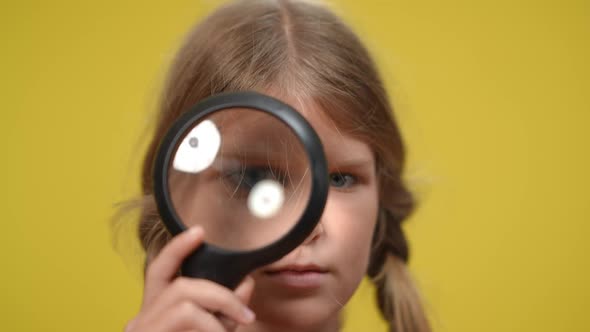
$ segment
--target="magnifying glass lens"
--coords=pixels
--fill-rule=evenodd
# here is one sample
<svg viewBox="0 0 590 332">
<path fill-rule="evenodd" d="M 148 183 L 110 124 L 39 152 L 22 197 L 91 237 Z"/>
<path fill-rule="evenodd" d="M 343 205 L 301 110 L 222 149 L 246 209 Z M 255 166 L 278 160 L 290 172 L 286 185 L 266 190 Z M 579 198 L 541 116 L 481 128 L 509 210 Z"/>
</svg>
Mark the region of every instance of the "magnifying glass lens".
<svg viewBox="0 0 590 332">
<path fill-rule="evenodd" d="M 202 119 L 184 132 L 171 160 L 168 173 L 168 188 L 174 209 L 182 222 L 188 227 L 199 225 L 205 229 L 205 242 L 225 249 L 245 251 L 260 248 L 276 241 L 292 229 L 299 220 L 308 203 L 311 191 L 311 178 L 309 162 L 303 145 L 288 126 L 270 114 L 253 109 L 233 108 L 218 111 Z"/>
</svg>

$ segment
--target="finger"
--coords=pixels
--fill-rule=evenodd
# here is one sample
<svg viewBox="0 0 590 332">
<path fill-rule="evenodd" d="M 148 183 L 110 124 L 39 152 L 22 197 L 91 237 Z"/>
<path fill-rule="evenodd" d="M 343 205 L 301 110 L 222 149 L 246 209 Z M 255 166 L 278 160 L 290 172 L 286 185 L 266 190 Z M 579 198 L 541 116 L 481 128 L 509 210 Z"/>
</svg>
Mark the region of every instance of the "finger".
<svg viewBox="0 0 590 332">
<path fill-rule="evenodd" d="M 150 302 L 151 298 L 169 284 L 176 275 L 181 265 L 183 260 L 201 244 L 203 239 L 203 229 L 200 227 L 193 227 L 183 232 L 176 236 L 168 243 L 151 263 L 146 272 L 144 296 L 144 302 Z"/>
<path fill-rule="evenodd" d="M 237 322 L 220 314 L 216 315 L 215 315 L 218 319 L 219 321 L 226 330 L 232 332 L 237 328 L 238 324 Z"/>
<path fill-rule="evenodd" d="M 234 292 L 244 305 L 248 305 L 249 302 L 251 297 L 254 290 L 255 284 L 254 278 L 250 277 L 252 276 L 247 276 L 240 284 L 236 289 Z"/>
<path fill-rule="evenodd" d="M 237 322 L 244 324 L 248 324 L 254 320 L 254 315 L 233 292 L 228 289 L 209 280 L 178 277 L 158 298 L 154 305 L 144 313 L 148 316 L 158 316 L 169 308 L 175 306 L 178 302 L 185 301 L 189 301 L 211 312 L 219 313 Z"/>
<path fill-rule="evenodd" d="M 247 306 L 250 300 L 254 287 L 254 279 L 248 275 L 239 285 L 234 292 L 238 298 L 243 304 Z M 235 331 L 238 325 L 235 321 L 228 318 L 224 316 L 219 317 L 221 324 L 229 331 Z"/>
<path fill-rule="evenodd" d="M 152 326 L 145 326 L 156 331 L 169 332 L 185 331 L 186 330 L 204 332 L 226 332 L 226 330 L 218 320 L 212 315 L 190 301 L 186 301 L 168 309 L 163 315 L 153 320 L 153 324 L 149 324 Z"/>
</svg>

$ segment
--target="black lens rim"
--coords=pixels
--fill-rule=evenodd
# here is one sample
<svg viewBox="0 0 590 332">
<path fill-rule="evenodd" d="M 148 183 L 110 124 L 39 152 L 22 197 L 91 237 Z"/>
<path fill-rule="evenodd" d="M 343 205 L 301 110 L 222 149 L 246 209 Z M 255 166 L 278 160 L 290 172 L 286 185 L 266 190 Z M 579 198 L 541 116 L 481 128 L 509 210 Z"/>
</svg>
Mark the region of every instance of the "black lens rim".
<svg viewBox="0 0 590 332">
<path fill-rule="evenodd" d="M 197 103 L 175 121 L 161 141 L 154 163 L 153 172 L 153 181 L 154 197 L 160 215 L 165 226 L 172 235 L 176 235 L 186 230 L 186 226 L 182 223 L 173 206 L 170 194 L 168 190 L 168 172 L 171 159 L 176 148 L 188 129 L 193 127 L 195 123 L 215 112 L 230 108 L 248 108 L 255 109 L 273 116 L 288 126 L 303 145 L 310 164 L 311 177 L 312 183 L 310 197 L 307 205 L 297 224 L 283 236 L 277 240 L 263 247 L 244 251 L 240 251 L 221 247 L 205 242 L 202 245 L 206 251 L 217 256 L 233 257 L 232 261 L 239 261 L 243 260 L 253 267 L 267 264 L 278 259 L 293 250 L 306 239 L 316 226 L 320 219 L 324 209 L 328 193 L 328 176 L 327 163 L 320 138 L 303 116 L 292 107 L 277 99 L 254 91 L 244 91 L 218 94 L 207 98 Z"/>
</svg>

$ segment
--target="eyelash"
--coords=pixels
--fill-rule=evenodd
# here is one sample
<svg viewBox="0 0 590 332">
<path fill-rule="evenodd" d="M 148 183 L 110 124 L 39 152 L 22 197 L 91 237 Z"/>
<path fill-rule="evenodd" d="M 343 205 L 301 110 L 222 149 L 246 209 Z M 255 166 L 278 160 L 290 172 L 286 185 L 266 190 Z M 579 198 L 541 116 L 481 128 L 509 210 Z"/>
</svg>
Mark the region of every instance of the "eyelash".
<svg viewBox="0 0 590 332">
<path fill-rule="evenodd" d="M 246 167 L 235 170 L 227 170 L 222 174 L 222 178 L 232 185 L 235 189 L 239 188 L 248 191 L 258 182 L 265 179 L 271 179 L 281 183 L 284 185 L 286 181 L 287 176 L 284 171 L 262 166 L 264 167 Z"/>
<path fill-rule="evenodd" d="M 337 190 L 344 191 L 350 191 L 355 186 L 362 182 L 362 178 L 357 175 L 353 174 L 349 172 L 333 172 L 329 174 L 329 185 Z M 243 169 L 238 172 L 229 172 L 223 175 L 224 178 L 229 179 L 235 181 L 235 185 L 240 186 L 250 187 L 254 184 L 249 183 L 249 181 L 244 182 L 246 173 L 251 169 Z M 275 177 L 281 178 L 284 184 L 285 176 L 279 171 L 274 172 L 270 171 Z M 335 184 L 335 180 L 339 182 L 343 181 L 346 183 Z M 253 170 L 261 170 L 259 169 L 253 168 Z M 240 178 L 236 178 L 237 175 Z"/>
</svg>

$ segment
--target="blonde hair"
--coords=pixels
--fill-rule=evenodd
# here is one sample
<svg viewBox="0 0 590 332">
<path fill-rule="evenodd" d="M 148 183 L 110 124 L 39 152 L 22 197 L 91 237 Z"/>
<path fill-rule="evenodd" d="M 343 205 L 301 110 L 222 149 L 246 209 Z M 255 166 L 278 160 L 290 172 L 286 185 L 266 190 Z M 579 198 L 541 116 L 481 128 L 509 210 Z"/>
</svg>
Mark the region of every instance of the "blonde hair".
<svg viewBox="0 0 590 332">
<path fill-rule="evenodd" d="M 405 157 L 405 152 L 401 136 L 393 117 L 392 108 L 373 60 L 355 33 L 329 9 L 315 2 L 291 0 L 240 0 L 223 6 L 207 17 L 189 33 L 172 63 L 162 95 L 155 131 L 143 163 L 142 180 L 143 197 L 137 204 L 141 211 L 138 233 L 148 263 L 171 238 L 159 219 L 152 196 L 152 166 L 158 143 L 172 122 L 197 101 L 214 94 L 229 91 L 257 90 L 262 91 L 270 89 L 303 100 L 311 100 L 334 122 L 341 132 L 359 139 L 370 145 L 374 153 L 380 193 L 380 215 L 375 231 L 368 273 L 377 288 L 377 301 L 382 315 L 389 323 L 391 332 L 428 332 L 430 328 L 415 288 L 406 268 L 408 257 L 408 246 L 400 224 L 414 210 L 414 200 L 401 179 Z"/>
</svg>

